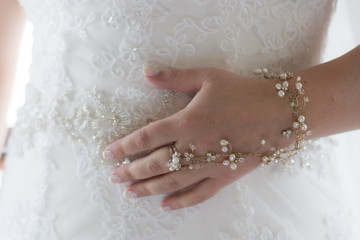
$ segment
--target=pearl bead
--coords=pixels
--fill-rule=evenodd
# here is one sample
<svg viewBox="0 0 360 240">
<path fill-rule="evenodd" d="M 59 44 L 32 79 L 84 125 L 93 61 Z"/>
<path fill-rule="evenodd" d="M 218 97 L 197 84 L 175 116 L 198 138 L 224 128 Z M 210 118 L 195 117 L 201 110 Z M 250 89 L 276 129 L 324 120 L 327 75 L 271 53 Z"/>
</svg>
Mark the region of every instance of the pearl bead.
<svg viewBox="0 0 360 240">
<path fill-rule="evenodd" d="M 304 124 L 301 126 L 301 130 L 306 131 L 307 130 L 307 126 L 308 125 Z"/>
<path fill-rule="evenodd" d="M 234 161 L 236 157 L 235 154 L 231 154 L 229 157 L 229 159 L 230 161 Z"/>
<path fill-rule="evenodd" d="M 220 141 L 220 145 L 224 146 L 229 144 L 229 142 L 227 140 L 223 139 Z"/>
<path fill-rule="evenodd" d="M 287 78 L 287 74 L 286 73 L 282 73 L 278 76 L 282 79 L 286 79 Z"/>
<path fill-rule="evenodd" d="M 301 77 L 299 75 L 297 78 L 297 81 L 301 81 Z"/>
<path fill-rule="evenodd" d="M 257 68 L 253 70 L 253 74 L 256 75 L 261 75 L 262 74 L 262 70 L 259 68 Z"/>
<path fill-rule="evenodd" d="M 224 145 L 221 149 L 223 153 L 224 151 L 224 153 L 228 152 L 228 148 L 225 146 Z"/>
<path fill-rule="evenodd" d="M 294 122 L 293 124 L 293 128 L 295 128 L 295 129 L 299 127 L 299 122 Z"/>
<path fill-rule="evenodd" d="M 275 87 L 277 90 L 281 90 L 282 89 L 282 85 L 279 83 L 278 82 L 275 86 Z"/>
<path fill-rule="evenodd" d="M 236 163 L 232 163 L 231 162 L 230 167 L 232 170 L 236 170 L 237 168 L 237 164 Z"/>
<path fill-rule="evenodd" d="M 282 90 L 281 89 L 278 93 L 278 96 L 282 98 L 283 97 L 285 96 L 285 92 Z"/>
<path fill-rule="evenodd" d="M 302 115 L 298 117 L 298 121 L 301 123 L 303 123 L 305 120 L 305 116 Z"/>
<path fill-rule="evenodd" d="M 302 83 L 298 82 L 296 85 L 296 89 L 299 90 L 302 88 Z"/>
<path fill-rule="evenodd" d="M 229 160 L 225 160 L 222 162 L 224 166 L 229 166 L 230 165 L 230 161 Z"/>
<path fill-rule="evenodd" d="M 288 81 L 284 81 L 282 85 L 284 86 L 282 87 L 288 88 L 289 84 Z"/>
</svg>

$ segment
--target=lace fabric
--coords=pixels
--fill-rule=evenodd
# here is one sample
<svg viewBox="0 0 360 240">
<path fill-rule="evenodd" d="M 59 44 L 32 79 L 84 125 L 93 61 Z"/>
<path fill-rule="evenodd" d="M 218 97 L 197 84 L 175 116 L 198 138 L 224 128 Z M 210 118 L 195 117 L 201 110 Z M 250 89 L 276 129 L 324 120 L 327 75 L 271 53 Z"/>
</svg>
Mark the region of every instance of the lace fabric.
<svg viewBox="0 0 360 240">
<path fill-rule="evenodd" d="M 166 117 L 182 109 L 191 99 L 187 94 L 158 90 L 146 82 L 142 73 L 143 66 L 148 65 L 159 68 L 174 67 L 215 67 L 249 76 L 254 67 L 267 66 L 275 70 L 285 69 L 295 71 L 311 66 L 319 62 L 323 39 L 334 2 L 329 0 L 302 1 L 258 0 L 188 0 L 184 1 L 164 0 L 20 0 L 34 26 L 33 64 L 30 71 L 32 80 L 27 87 L 26 103 L 18 112 L 18 121 L 11 135 L 4 183 L 0 200 L 0 239 L 11 239 L 163 239 L 224 239 L 323 239 L 329 234 L 322 219 L 327 209 L 340 202 L 339 198 L 325 199 L 318 190 L 325 189 L 333 193 L 328 187 L 334 180 L 325 183 L 320 179 L 336 176 L 330 154 L 324 155 L 333 144 L 326 139 L 308 143 L 309 150 L 299 159 L 310 159 L 317 173 L 295 169 L 293 175 L 279 173 L 278 169 L 272 168 L 257 171 L 244 179 L 228 187 L 215 197 L 202 205 L 165 214 L 159 210 L 161 196 L 132 200 L 123 199 L 124 185 L 110 185 L 107 180 L 113 166 L 102 158 L 101 153 L 106 145 L 153 121 Z M 313 218 L 317 231 L 312 234 L 313 226 L 303 223 L 297 218 L 300 213 L 296 212 L 287 201 L 283 191 L 291 191 L 292 184 L 301 185 L 300 190 L 304 191 L 306 184 L 311 185 L 307 191 L 310 199 L 294 200 L 296 204 L 304 200 L 305 210 Z M 324 210 L 312 211 L 310 198 L 320 200 L 315 204 L 324 203 Z M 284 211 L 273 212 L 268 208 L 282 201 L 287 206 Z M 23 175 L 27 177 L 28 183 L 24 185 L 20 181 Z M 269 177 L 273 185 L 260 183 Z M 267 192 L 275 186 L 282 190 Z"/>
</svg>

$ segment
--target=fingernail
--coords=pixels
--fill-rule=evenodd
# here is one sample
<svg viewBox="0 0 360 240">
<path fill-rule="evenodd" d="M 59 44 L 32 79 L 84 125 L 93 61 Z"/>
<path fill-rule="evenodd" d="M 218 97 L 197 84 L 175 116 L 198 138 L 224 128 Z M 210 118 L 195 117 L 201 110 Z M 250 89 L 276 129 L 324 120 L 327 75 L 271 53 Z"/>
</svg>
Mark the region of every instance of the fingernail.
<svg viewBox="0 0 360 240">
<path fill-rule="evenodd" d="M 119 175 L 114 174 L 110 176 L 109 179 L 112 184 L 118 183 L 122 183 L 122 179 L 121 178 Z"/>
<path fill-rule="evenodd" d="M 113 152 L 108 148 L 106 148 L 102 154 L 102 156 L 106 159 L 111 160 L 115 159 L 115 156 Z"/>
<path fill-rule="evenodd" d="M 143 71 L 146 76 L 154 76 L 158 74 L 159 72 L 159 71 L 150 67 L 146 66 L 145 66 Z"/>
<path fill-rule="evenodd" d="M 166 205 L 167 206 L 163 206 L 159 209 L 163 212 L 167 212 L 172 210 L 172 208 L 171 207 Z"/>
<path fill-rule="evenodd" d="M 126 192 L 125 196 L 127 199 L 136 198 L 138 197 L 138 195 L 135 191 L 131 190 L 130 190 Z"/>
</svg>

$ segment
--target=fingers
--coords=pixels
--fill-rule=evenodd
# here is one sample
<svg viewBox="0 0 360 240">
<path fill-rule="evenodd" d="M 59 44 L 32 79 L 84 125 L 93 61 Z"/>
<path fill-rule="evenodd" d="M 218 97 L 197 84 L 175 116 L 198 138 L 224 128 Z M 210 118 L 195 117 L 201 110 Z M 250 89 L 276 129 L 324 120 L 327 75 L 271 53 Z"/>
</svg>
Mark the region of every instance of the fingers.
<svg viewBox="0 0 360 240">
<path fill-rule="evenodd" d="M 218 179 L 212 178 L 207 178 L 202 181 L 189 190 L 171 195 L 164 200 L 161 207 L 164 211 L 174 210 L 187 207 L 193 206 L 201 203 L 209 199 L 218 193 L 224 186 L 223 182 L 219 181 Z"/>
<path fill-rule="evenodd" d="M 130 134 L 116 141 L 108 146 L 105 150 L 103 154 L 104 158 L 108 159 L 113 160 L 149 150 L 157 148 L 161 146 L 166 145 L 170 143 L 175 142 L 178 135 L 176 125 L 176 121 L 172 119 L 176 116 L 174 114 L 173 116 L 154 122 L 142 128 L 137 130 Z"/>
<path fill-rule="evenodd" d="M 200 169 L 195 171 L 193 170 L 185 170 L 177 171 L 152 178 L 145 181 L 141 181 L 133 184 L 128 187 L 125 195 L 129 198 L 135 198 L 148 196 L 153 195 L 169 193 L 175 192 L 181 190 L 190 186 L 204 179 L 208 174 L 209 176 L 208 170 L 204 168 L 205 169 Z"/>
<path fill-rule="evenodd" d="M 169 172 L 169 169 L 166 164 L 170 156 L 169 147 L 163 147 L 144 157 L 136 160 L 129 164 L 124 165 L 114 170 L 111 176 L 112 183 L 120 183 L 145 179 L 164 174 Z"/>
<path fill-rule="evenodd" d="M 213 74 L 217 70 L 209 68 L 180 69 L 172 68 L 158 72 L 148 67 L 145 67 L 144 72 L 147 79 L 153 84 L 158 87 L 162 89 L 166 89 L 184 92 L 198 92 L 200 89 L 204 81 Z"/>
</svg>

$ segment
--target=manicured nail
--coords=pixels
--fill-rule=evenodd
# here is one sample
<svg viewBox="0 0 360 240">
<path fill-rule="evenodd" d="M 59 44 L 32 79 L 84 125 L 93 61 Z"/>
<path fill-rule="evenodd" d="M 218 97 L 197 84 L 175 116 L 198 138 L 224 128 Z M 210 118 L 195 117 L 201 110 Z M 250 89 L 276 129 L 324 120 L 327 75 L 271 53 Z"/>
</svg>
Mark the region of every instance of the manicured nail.
<svg viewBox="0 0 360 240">
<path fill-rule="evenodd" d="M 114 184 L 117 183 L 122 183 L 122 180 L 120 176 L 116 174 L 112 174 L 114 175 L 111 175 L 109 179 L 110 179 L 110 182 Z"/>
<path fill-rule="evenodd" d="M 135 191 L 131 190 L 130 190 L 126 192 L 125 196 L 127 199 L 136 198 L 138 197 L 138 195 Z"/>
<path fill-rule="evenodd" d="M 145 66 L 144 69 L 144 74 L 147 76 L 154 76 L 158 74 L 159 72 L 159 71 L 147 66 Z"/>
<path fill-rule="evenodd" d="M 167 206 L 163 206 L 159 209 L 163 212 L 167 212 L 172 210 L 172 208 L 171 207 L 166 205 Z"/>
<path fill-rule="evenodd" d="M 116 159 L 115 158 L 115 156 L 113 152 L 108 148 L 106 148 L 102 155 L 103 155 L 104 158 L 110 160 Z"/>
</svg>

